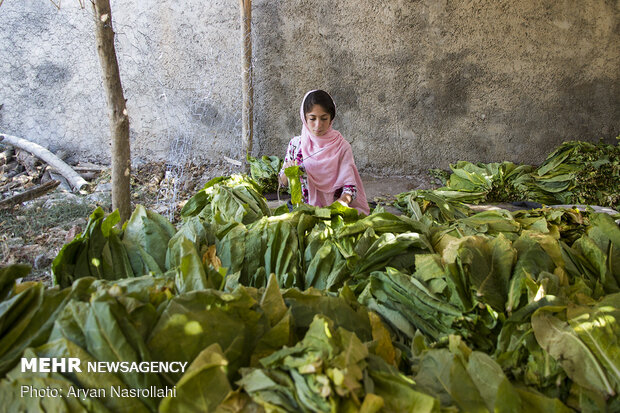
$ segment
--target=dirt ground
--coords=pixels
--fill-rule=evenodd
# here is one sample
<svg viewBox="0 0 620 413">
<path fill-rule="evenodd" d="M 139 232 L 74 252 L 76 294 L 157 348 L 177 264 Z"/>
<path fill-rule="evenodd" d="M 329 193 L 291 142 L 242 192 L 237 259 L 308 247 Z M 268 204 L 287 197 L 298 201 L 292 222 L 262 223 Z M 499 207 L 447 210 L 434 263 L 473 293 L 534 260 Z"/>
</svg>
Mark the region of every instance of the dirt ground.
<svg viewBox="0 0 620 413">
<path fill-rule="evenodd" d="M 110 174 L 106 170 L 93 180 L 89 190 L 79 194 L 72 193 L 66 186 L 61 186 L 42 197 L 17 205 L 10 209 L 0 210 L 0 266 L 18 263 L 30 264 L 33 268 L 29 279 L 39 279 L 51 283 L 51 263 L 64 244 L 70 241 L 83 230 L 89 216 L 96 207 L 100 206 L 107 212 L 111 211 L 110 182 Z M 135 169 L 132 175 L 132 192 L 133 204 L 140 204 L 165 216 L 175 222 L 182 205 L 208 181 L 212 178 L 238 172 L 230 165 L 225 163 L 210 165 L 194 165 L 184 168 L 182 172 L 183 179 L 175 181 L 172 176 L 180 171 L 160 163 L 150 163 Z M 418 176 L 380 177 L 375 175 L 361 174 L 368 200 L 383 204 L 388 203 L 394 199 L 397 194 L 415 189 L 438 187 L 437 183 L 430 175 L 422 173 Z M 268 201 L 270 208 L 275 208 L 286 200 L 275 200 Z M 397 213 L 395 208 L 387 206 L 386 210 Z"/>
</svg>

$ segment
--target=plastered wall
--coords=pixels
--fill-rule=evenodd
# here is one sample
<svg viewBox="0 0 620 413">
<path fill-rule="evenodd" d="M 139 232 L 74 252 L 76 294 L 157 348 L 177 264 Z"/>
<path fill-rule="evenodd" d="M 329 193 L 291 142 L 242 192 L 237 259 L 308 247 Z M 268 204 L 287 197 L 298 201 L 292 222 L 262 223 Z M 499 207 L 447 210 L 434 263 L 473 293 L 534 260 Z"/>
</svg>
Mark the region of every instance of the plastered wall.
<svg viewBox="0 0 620 413">
<path fill-rule="evenodd" d="M 620 133 L 620 2 L 597 0 L 450 1 L 434 0 L 344 0 L 336 2 L 313 0 L 254 0 L 252 26 L 254 82 L 254 153 L 283 155 L 287 141 L 301 129 L 298 111 L 301 98 L 308 89 L 323 88 L 333 95 L 338 109 L 335 125 L 352 144 L 358 166 L 365 171 L 383 174 L 410 174 L 429 167 L 445 167 L 458 160 L 540 163 L 553 147 L 567 139 L 603 140 L 612 143 Z M 241 44 L 238 0 L 197 1 L 112 0 L 119 63 L 130 115 L 132 156 L 135 163 L 159 160 L 221 161 L 224 156 L 241 159 Z M 52 150 L 67 150 L 75 160 L 109 162 L 109 131 L 89 1 L 82 10 L 77 0 L 62 2 L 60 10 L 43 0 L 4 0 L 0 10 L 0 131 L 36 141 Z"/>
</svg>

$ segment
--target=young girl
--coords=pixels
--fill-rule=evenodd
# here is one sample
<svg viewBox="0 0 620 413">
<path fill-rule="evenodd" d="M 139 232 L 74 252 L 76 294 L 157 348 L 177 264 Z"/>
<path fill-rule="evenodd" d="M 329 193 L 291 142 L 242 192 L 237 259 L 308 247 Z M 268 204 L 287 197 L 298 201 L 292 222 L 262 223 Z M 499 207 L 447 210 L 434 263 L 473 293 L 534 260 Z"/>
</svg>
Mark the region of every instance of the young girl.
<svg viewBox="0 0 620 413">
<path fill-rule="evenodd" d="M 303 124 L 301 135 L 295 137 L 289 142 L 282 169 L 279 174 L 279 180 L 282 185 L 287 186 L 288 180 L 284 173 L 284 169 L 293 165 L 299 165 L 303 173 L 300 178 L 302 190 L 303 201 L 313 206 L 327 206 L 337 201 L 346 206 L 350 206 L 367 215 L 369 214 L 369 208 L 361 179 L 355 164 L 350 144 L 332 126 L 335 115 L 335 105 L 331 97 L 327 92 L 320 90 L 314 90 L 307 93 L 304 98 L 300 110 L 300 116 Z"/>
</svg>

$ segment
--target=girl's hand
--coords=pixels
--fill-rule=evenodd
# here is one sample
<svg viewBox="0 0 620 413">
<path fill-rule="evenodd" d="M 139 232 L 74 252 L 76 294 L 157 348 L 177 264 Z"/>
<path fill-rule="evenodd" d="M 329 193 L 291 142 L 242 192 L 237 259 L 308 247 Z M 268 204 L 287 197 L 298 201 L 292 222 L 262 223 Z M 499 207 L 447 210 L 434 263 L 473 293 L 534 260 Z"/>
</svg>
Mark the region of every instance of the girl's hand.
<svg viewBox="0 0 620 413">
<path fill-rule="evenodd" d="M 352 197 L 350 194 L 346 194 L 346 193 L 342 195 L 337 201 L 338 202 L 344 206 L 348 207 L 351 201 L 352 201 Z"/>
<path fill-rule="evenodd" d="M 296 164 L 292 161 L 288 161 L 283 164 L 282 171 L 278 176 L 279 183 L 283 186 L 288 186 L 288 179 L 284 173 L 284 170 L 288 167 L 293 166 Z"/>
</svg>

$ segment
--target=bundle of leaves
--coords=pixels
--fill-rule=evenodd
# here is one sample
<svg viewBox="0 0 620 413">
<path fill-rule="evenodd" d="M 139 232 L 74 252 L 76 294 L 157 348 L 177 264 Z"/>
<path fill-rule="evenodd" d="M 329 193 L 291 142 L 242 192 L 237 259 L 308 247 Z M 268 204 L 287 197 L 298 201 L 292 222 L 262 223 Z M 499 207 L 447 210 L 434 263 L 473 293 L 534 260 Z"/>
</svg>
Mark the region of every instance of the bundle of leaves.
<svg viewBox="0 0 620 413">
<path fill-rule="evenodd" d="M 403 269 L 414 267 L 412 258 L 416 251 L 430 250 L 430 244 L 423 232 L 425 226 L 411 219 L 386 213 L 373 214 L 366 217 L 358 215 L 357 211 L 337 203 L 328 208 L 300 207 L 293 212 L 263 218 L 249 225 L 231 224 L 218 233 L 217 250 L 223 266 L 231 273 L 228 282 L 232 287 L 237 283 L 259 287 L 264 286 L 269 274 L 274 273 L 280 285 L 285 288 L 294 287 L 301 289 L 313 287 L 334 292 L 352 279 L 362 279 L 375 270 L 385 268 L 388 262 Z"/>
<path fill-rule="evenodd" d="M 69 286 L 77 279 L 89 276 L 112 280 L 133 277 L 134 273 L 126 250 L 121 241 L 120 232 L 115 226 L 120 220 L 118 210 L 106 217 L 104 212 L 99 206 L 91 215 L 84 231 L 63 247 L 52 263 L 52 273 L 53 283 L 65 287 Z"/>
<path fill-rule="evenodd" d="M 282 160 L 276 156 L 266 156 L 266 155 L 259 158 L 248 156 L 247 160 L 250 166 L 250 176 L 258 185 L 262 194 L 276 192 L 278 189 L 278 174 L 282 165 Z"/>
<path fill-rule="evenodd" d="M 464 203 L 478 200 L 484 194 L 481 192 L 474 193 L 459 191 L 433 190 L 414 190 L 407 192 L 398 194 L 393 205 L 397 208 L 416 220 L 428 222 L 443 223 L 449 222 L 472 215 L 473 211 Z"/>
<path fill-rule="evenodd" d="M 532 175 L 533 181 L 529 186 L 531 197 L 547 204 L 584 204 L 605 206 L 617 209 L 620 205 L 620 146 L 601 143 L 596 144 L 578 141 L 570 141 L 564 143 L 549 155 L 543 163 Z"/>
<path fill-rule="evenodd" d="M 495 202 L 533 201 L 545 204 L 583 204 L 604 206 L 616 209 L 620 208 L 620 146 L 601 143 L 596 144 L 579 141 L 568 141 L 556 148 L 537 169 L 527 165 L 516 165 L 510 162 L 484 164 L 461 161 L 451 165 L 452 172 L 444 187 L 432 192 L 443 199 L 440 203 L 451 202 L 472 203 Z M 418 198 L 421 194 L 417 190 L 398 195 L 395 206 L 409 214 L 416 214 L 417 210 L 409 205 L 408 197 Z M 430 201 L 440 207 L 436 200 Z M 424 198 L 429 198 L 428 194 L 424 193 Z"/>
<path fill-rule="evenodd" d="M 252 179 L 243 175 L 234 175 L 227 177 L 218 177 L 211 180 L 185 204 L 180 212 L 183 219 L 199 215 L 203 220 L 223 223 L 232 222 L 240 222 L 247 223 L 252 222 L 261 217 L 270 215 L 270 211 L 264 198 L 261 194 L 261 187 Z"/>
<path fill-rule="evenodd" d="M 468 193 L 472 195 L 479 194 L 477 200 L 472 199 L 472 203 L 487 202 L 508 202 L 528 199 L 525 185 L 530 179 L 529 175 L 534 168 L 528 165 L 517 165 L 511 162 L 493 163 L 486 164 L 480 163 L 474 164 L 466 161 L 460 161 L 451 166 L 452 172 L 444 190 L 458 191 Z"/>
</svg>

